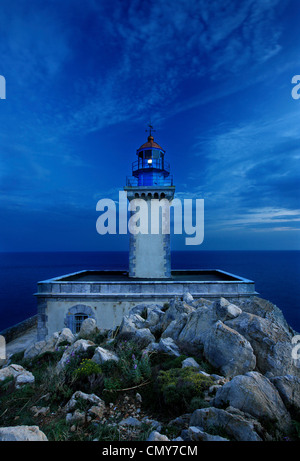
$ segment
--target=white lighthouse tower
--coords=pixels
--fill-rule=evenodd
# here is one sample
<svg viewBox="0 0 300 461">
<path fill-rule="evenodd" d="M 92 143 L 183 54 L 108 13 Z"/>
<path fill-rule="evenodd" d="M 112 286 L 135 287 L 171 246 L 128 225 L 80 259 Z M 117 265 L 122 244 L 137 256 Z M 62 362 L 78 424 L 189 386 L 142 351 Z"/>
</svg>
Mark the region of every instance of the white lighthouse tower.
<svg viewBox="0 0 300 461">
<path fill-rule="evenodd" d="M 165 222 L 169 220 L 169 211 L 168 206 L 174 197 L 175 187 L 173 184 L 173 179 L 170 173 L 170 166 L 165 160 L 165 150 L 155 142 L 152 133 L 154 131 L 151 123 L 149 126 L 150 130 L 148 141 L 139 148 L 136 153 L 138 158 L 132 165 L 132 176 L 127 178 L 125 189 L 129 202 L 134 201 L 132 204 L 134 210 L 138 207 L 144 215 L 145 220 L 148 224 L 146 233 L 143 229 L 136 233 L 130 233 L 129 264 L 129 276 L 134 278 L 149 279 L 154 279 L 171 278 L 170 232 L 166 232 L 169 223 Z M 161 209 L 162 217 L 160 226 L 154 230 L 152 226 L 154 219 L 153 210 L 157 210 L 162 203 Z"/>
</svg>

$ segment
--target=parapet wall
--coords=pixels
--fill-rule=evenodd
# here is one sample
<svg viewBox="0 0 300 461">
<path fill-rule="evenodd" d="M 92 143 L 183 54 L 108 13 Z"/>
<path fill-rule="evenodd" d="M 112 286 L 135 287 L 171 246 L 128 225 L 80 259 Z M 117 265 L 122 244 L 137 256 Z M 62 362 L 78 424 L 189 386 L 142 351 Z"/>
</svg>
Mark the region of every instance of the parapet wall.
<svg viewBox="0 0 300 461">
<path fill-rule="evenodd" d="M 7 329 L 3 330 L 0 334 L 5 337 L 6 343 L 8 343 L 17 338 L 21 336 L 27 331 L 35 327 L 37 327 L 38 321 L 38 316 L 37 314 L 33 316 L 32 316 L 17 324 L 7 328 Z"/>
</svg>

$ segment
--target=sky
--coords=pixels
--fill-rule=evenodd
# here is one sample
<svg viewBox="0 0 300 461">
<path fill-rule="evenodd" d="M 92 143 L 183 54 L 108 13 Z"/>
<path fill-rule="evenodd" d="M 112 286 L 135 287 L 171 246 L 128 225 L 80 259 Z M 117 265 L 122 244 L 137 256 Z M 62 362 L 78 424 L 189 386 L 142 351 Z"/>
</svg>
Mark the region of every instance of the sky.
<svg viewBox="0 0 300 461">
<path fill-rule="evenodd" d="M 172 250 L 300 250 L 300 167 L 300 100 L 292 97 L 292 77 L 300 74 L 300 0 L 163 0 L 149 1 L 127 0 L 43 0 L 2 0 L 0 6 L 0 73 L 6 80 L 6 99 L 0 99 L 0 251 L 95 251 L 128 249 L 128 235 L 99 235 L 96 230 L 96 204 L 102 197 L 117 200 L 136 159 L 136 151 L 147 139 L 146 130 L 150 119 L 155 129 L 154 138 L 166 151 L 166 160 L 170 163 L 178 198 L 204 199 L 204 242 L 198 246 L 186 247 L 184 234 L 172 236 Z"/>
</svg>

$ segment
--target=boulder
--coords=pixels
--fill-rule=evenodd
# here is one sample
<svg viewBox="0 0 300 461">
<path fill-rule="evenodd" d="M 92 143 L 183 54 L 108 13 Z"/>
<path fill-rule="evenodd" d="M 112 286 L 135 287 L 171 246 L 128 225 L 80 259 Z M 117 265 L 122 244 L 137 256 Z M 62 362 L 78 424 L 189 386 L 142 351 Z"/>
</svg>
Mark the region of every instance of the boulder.
<svg viewBox="0 0 300 461">
<path fill-rule="evenodd" d="M 8 366 L 1 369 L 0 370 L 0 382 L 4 380 L 9 377 L 13 377 L 16 388 L 19 388 L 26 384 L 33 384 L 35 380 L 34 375 L 30 372 L 25 369 L 20 365 L 16 364 L 12 364 Z"/>
<path fill-rule="evenodd" d="M 184 313 L 182 313 L 178 315 L 178 317 L 170 322 L 164 331 L 161 336 L 162 338 L 167 337 L 165 338 L 170 337 L 175 341 L 177 341 L 181 332 L 185 326 L 187 322 L 188 316 L 188 314 Z"/>
<path fill-rule="evenodd" d="M 226 433 L 230 439 L 237 441 L 260 441 L 262 440 L 257 431 L 261 429 L 261 426 L 254 420 L 248 419 L 242 414 L 233 414 L 225 410 L 212 407 L 195 410 L 193 413 L 190 420 L 190 426 L 195 426 L 203 428 L 203 430 L 210 432 L 214 427 L 214 430 L 222 429 L 222 433 Z"/>
<path fill-rule="evenodd" d="M 183 296 L 183 301 L 187 304 L 191 305 L 194 301 L 194 299 L 192 295 L 188 292 L 185 292 Z"/>
<path fill-rule="evenodd" d="M 300 369 L 296 366 L 292 357 L 292 349 L 293 347 L 291 334 L 281 325 L 270 320 L 244 311 L 241 315 L 234 319 L 225 322 L 227 326 L 237 331 L 249 341 L 252 347 L 257 360 L 257 369 L 263 374 L 269 377 L 280 376 L 288 374 L 300 375 Z"/>
<path fill-rule="evenodd" d="M 245 301 L 240 304 L 242 311 L 259 316 L 277 324 L 282 326 L 284 328 L 289 332 L 294 334 L 291 328 L 286 321 L 282 312 L 278 307 L 269 301 L 258 297 L 251 297 Z"/>
<path fill-rule="evenodd" d="M 295 419 L 300 419 L 300 378 L 292 375 L 288 375 L 284 376 L 280 376 L 269 379 L 274 385 L 278 391 L 286 407 L 291 414 Z"/>
<path fill-rule="evenodd" d="M 204 341 L 204 348 L 203 352 L 206 359 L 209 363 L 220 371 L 225 377 L 232 377 L 241 374 L 243 374 L 254 369 L 256 364 L 256 358 L 250 343 L 240 334 L 236 331 L 230 328 L 221 321 L 219 320 L 214 324 Z"/>
<path fill-rule="evenodd" d="M 60 332 L 56 332 L 51 335 L 48 339 L 34 343 L 27 348 L 24 353 L 24 358 L 29 359 L 33 358 L 46 352 L 55 352 L 62 342 L 67 342 L 70 344 L 74 343 L 75 337 L 69 328 L 63 328 Z"/>
<path fill-rule="evenodd" d="M 56 344 L 59 338 L 59 333 L 55 332 L 51 337 L 46 340 L 40 341 L 35 343 L 31 345 L 25 350 L 24 354 L 24 358 L 26 359 L 30 359 L 42 354 L 46 352 L 54 352 L 56 348 Z"/>
<path fill-rule="evenodd" d="M 91 407 L 95 406 L 103 408 L 103 412 L 105 408 L 105 404 L 104 402 L 101 398 L 94 394 L 87 394 L 83 392 L 79 391 L 76 391 L 72 396 L 68 403 L 65 405 L 64 410 L 67 413 L 71 413 L 75 410 L 78 403 L 78 400 L 83 400 L 87 402 L 90 406 Z"/>
<path fill-rule="evenodd" d="M 159 342 L 154 342 L 150 343 L 144 351 L 147 354 L 153 352 L 160 352 L 169 355 L 173 356 L 178 357 L 180 356 L 180 352 L 178 347 L 174 341 L 173 339 L 168 337 L 169 338 L 161 338 Z"/>
<path fill-rule="evenodd" d="M 199 369 L 201 368 L 199 364 L 198 364 L 194 358 L 190 357 L 189 357 L 184 360 L 183 360 L 182 364 L 182 368 L 189 367 L 191 367 Z"/>
<path fill-rule="evenodd" d="M 212 404 L 217 407 L 222 407 L 225 405 L 229 405 L 242 411 L 250 415 L 260 421 L 262 425 L 274 425 L 282 431 L 288 431 L 291 426 L 291 421 L 290 416 L 275 386 L 271 383 L 269 379 L 257 372 L 249 372 L 244 375 L 235 376 L 232 380 L 224 384 L 217 392 Z"/>
<path fill-rule="evenodd" d="M 215 305 L 216 315 L 218 319 L 223 321 L 232 319 L 238 317 L 242 312 L 242 310 L 237 306 L 231 303 L 227 300 L 225 298 L 221 297 L 216 303 Z"/>
<path fill-rule="evenodd" d="M 162 319 L 165 315 L 165 312 L 160 309 L 159 307 L 154 305 L 154 307 L 150 306 L 147 310 L 147 317 L 145 321 L 145 328 L 149 328 L 152 334 L 156 333 L 161 332 L 162 328 L 161 323 Z"/>
<path fill-rule="evenodd" d="M 192 304 L 192 306 L 196 308 L 201 307 L 213 308 L 215 302 L 211 300 L 204 298 L 199 298 L 195 300 L 194 300 Z"/>
<path fill-rule="evenodd" d="M 46 441 L 48 440 L 45 434 L 40 430 L 38 426 L 29 426 L 23 425 L 25 426 L 2 427 L 0 429 L 0 441 Z"/>
<path fill-rule="evenodd" d="M 100 365 L 110 360 L 119 361 L 119 359 L 117 355 L 112 352 L 101 347 L 97 347 L 91 360 L 96 363 Z"/>
<path fill-rule="evenodd" d="M 165 441 L 169 441 L 168 437 L 164 435 L 163 435 L 156 431 L 152 431 L 149 436 L 147 440 L 147 441 L 156 442 Z"/>
<path fill-rule="evenodd" d="M 129 314 L 130 315 L 134 314 L 138 314 L 139 316 L 144 317 L 144 315 L 146 320 L 149 314 L 152 310 L 156 311 L 157 309 L 158 311 L 162 310 L 162 306 L 161 305 L 152 303 L 153 304 L 144 303 L 140 303 L 130 309 Z"/>
<path fill-rule="evenodd" d="M 193 354 L 198 352 L 202 353 L 204 342 L 216 320 L 215 311 L 210 307 L 202 306 L 195 309 L 187 315 L 186 319 L 184 319 L 185 324 L 178 335 L 177 340 L 178 345 L 183 348 L 187 353 L 189 352 Z M 180 320 L 183 324 L 181 316 Z"/>
<path fill-rule="evenodd" d="M 101 403 L 96 404 L 98 405 L 93 405 L 88 411 L 88 415 L 92 417 L 93 418 L 102 418 L 105 410 L 105 404 L 104 406 L 101 400 Z"/>
<path fill-rule="evenodd" d="M 220 441 L 229 441 L 228 439 L 221 437 L 217 435 L 212 435 L 205 432 L 199 427 L 194 426 L 190 426 L 188 429 L 188 438 L 192 441 L 200 442 L 205 441 L 215 442 Z"/>
<path fill-rule="evenodd" d="M 128 316 L 124 316 L 119 330 L 119 337 L 129 339 L 135 341 L 143 346 L 150 344 L 151 342 L 155 342 L 155 338 L 148 328 L 144 328 L 145 321 L 142 317 L 137 314 L 133 314 Z"/>
<path fill-rule="evenodd" d="M 76 339 L 76 338 L 72 332 L 69 328 L 64 328 L 59 332 L 59 336 L 56 343 L 56 349 L 62 343 L 67 343 L 70 345 L 74 343 Z"/>
<path fill-rule="evenodd" d="M 81 425 L 85 423 L 87 418 L 85 413 L 77 409 L 72 413 L 67 413 L 66 416 L 66 422 L 71 425 L 76 424 L 77 424 Z"/>
<path fill-rule="evenodd" d="M 76 356 L 76 354 L 81 353 L 87 351 L 88 348 L 95 346 L 95 344 L 91 341 L 83 339 L 79 339 L 81 340 L 78 340 L 65 350 L 63 355 L 61 359 L 58 363 L 56 367 L 56 368 L 58 372 L 64 369 L 68 364 L 72 358 Z"/>
<path fill-rule="evenodd" d="M 79 333 L 79 337 L 84 338 L 88 338 L 93 335 L 100 331 L 99 330 L 97 327 L 96 320 L 92 318 L 87 318 L 82 322 Z"/>
<path fill-rule="evenodd" d="M 142 424 L 143 423 L 136 418 L 132 417 L 130 417 L 123 419 L 119 424 L 119 426 L 125 426 L 136 427 L 140 427 Z"/>
<path fill-rule="evenodd" d="M 190 314 L 195 311 L 195 308 L 189 305 L 183 301 L 180 301 L 177 297 L 170 299 L 169 307 L 165 313 L 165 315 L 162 319 L 161 323 L 161 327 L 164 331 L 172 321 L 177 320 L 181 318 L 182 314 Z"/>
</svg>

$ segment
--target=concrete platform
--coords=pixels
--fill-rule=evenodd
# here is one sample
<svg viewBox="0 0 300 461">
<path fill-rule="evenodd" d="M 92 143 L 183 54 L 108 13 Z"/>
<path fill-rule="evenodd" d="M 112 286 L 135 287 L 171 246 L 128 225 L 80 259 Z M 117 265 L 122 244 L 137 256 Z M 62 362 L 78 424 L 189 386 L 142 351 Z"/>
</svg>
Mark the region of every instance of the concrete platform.
<svg viewBox="0 0 300 461">
<path fill-rule="evenodd" d="M 175 296 L 181 296 L 186 292 L 190 292 L 195 299 L 202 297 L 212 299 L 223 297 L 233 302 L 239 299 L 246 299 L 256 294 L 254 282 L 218 269 L 214 270 L 172 270 L 170 278 L 158 279 L 144 279 L 130 278 L 127 271 L 82 271 L 39 282 L 36 295 L 38 302 L 38 339 L 43 339 L 48 335 L 67 327 L 74 331 L 76 316 L 84 315 L 95 319 L 99 328 L 105 330 L 114 328 L 121 323 L 123 316 L 128 314 L 129 310 L 136 305 L 142 303 L 150 304 L 155 303 L 163 305 Z"/>
</svg>

